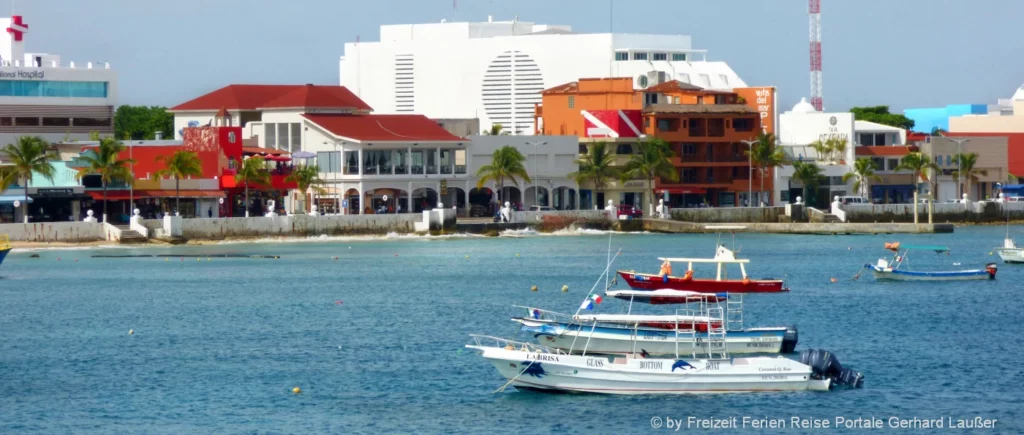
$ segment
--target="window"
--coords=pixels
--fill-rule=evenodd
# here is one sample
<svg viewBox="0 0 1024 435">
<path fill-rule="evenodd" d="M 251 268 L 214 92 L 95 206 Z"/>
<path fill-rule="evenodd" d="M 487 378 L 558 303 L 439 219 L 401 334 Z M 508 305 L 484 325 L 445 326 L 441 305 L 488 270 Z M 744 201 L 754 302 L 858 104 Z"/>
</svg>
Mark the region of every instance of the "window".
<svg viewBox="0 0 1024 435">
<path fill-rule="evenodd" d="M 874 139 L 874 135 L 870 133 L 859 133 L 859 139 L 860 145 L 865 146 L 872 146 L 875 144 Z"/>
<path fill-rule="evenodd" d="M 616 52 L 615 55 L 615 60 L 618 61 L 627 61 L 629 58 L 629 53 L 627 52 Z"/>
<path fill-rule="evenodd" d="M 53 118 L 47 117 L 42 119 L 42 126 L 51 126 L 55 127 L 70 126 L 71 124 L 71 118 Z"/>
<path fill-rule="evenodd" d="M 682 145 L 682 153 L 685 158 L 692 158 L 696 156 L 697 150 L 697 144 L 691 143 L 687 143 Z"/>
<path fill-rule="evenodd" d="M 289 150 L 289 144 L 288 139 L 289 137 L 288 124 L 284 123 L 277 123 L 277 144 L 279 149 L 285 150 Z"/>
<path fill-rule="evenodd" d="M 455 174 L 466 174 L 467 168 L 467 153 L 465 149 L 456 149 L 455 152 Z"/>
<path fill-rule="evenodd" d="M 680 104 L 680 100 L 679 96 L 674 96 L 674 104 Z"/>
<path fill-rule="evenodd" d="M 290 141 L 291 147 L 290 151 L 293 152 L 301 151 L 301 125 L 298 123 L 290 123 L 291 143 Z"/>
<path fill-rule="evenodd" d="M 675 131 L 676 129 L 673 124 L 676 124 L 670 119 L 657 119 L 657 129 L 660 131 Z"/>
<path fill-rule="evenodd" d="M 887 143 L 886 136 L 888 135 L 884 133 L 876 133 L 875 136 L 875 145 L 878 146 L 886 145 Z"/>
<path fill-rule="evenodd" d="M 616 154 L 621 155 L 627 155 L 632 154 L 632 146 L 629 144 L 619 144 L 617 147 Z"/>
<path fill-rule="evenodd" d="M 89 98 L 106 98 L 108 93 L 108 86 L 106 82 L 49 81 L 8 80 L 0 81 L 0 96 L 31 97 L 66 97 Z"/>
<path fill-rule="evenodd" d="M 704 104 L 703 96 L 697 96 L 697 100 L 696 104 Z"/>
<path fill-rule="evenodd" d="M 0 126 L 13 126 L 13 118 L 9 117 L 4 117 L 0 118 Z"/>
<path fill-rule="evenodd" d="M 633 60 L 647 60 L 648 58 L 648 53 L 644 52 L 636 52 L 634 53 L 633 54 Z"/>
<path fill-rule="evenodd" d="M 888 159 L 889 169 L 889 170 L 893 171 L 896 170 L 896 169 L 899 164 L 899 159 Z"/>
<path fill-rule="evenodd" d="M 666 61 L 667 59 L 667 54 L 665 53 L 653 53 L 652 57 L 654 61 Z"/>
<path fill-rule="evenodd" d="M 684 53 L 672 53 L 672 61 L 686 61 L 686 54 Z"/>
<path fill-rule="evenodd" d="M 715 104 L 727 104 L 726 96 L 724 95 L 715 95 Z"/>
<path fill-rule="evenodd" d="M 754 123 L 752 118 L 738 118 L 733 120 L 732 124 L 735 131 L 739 131 L 743 132 L 752 131 Z"/>
<path fill-rule="evenodd" d="M 345 163 L 344 174 L 347 175 L 358 175 L 359 171 L 358 156 L 358 151 L 345 151 L 344 154 Z"/>
<path fill-rule="evenodd" d="M 112 122 L 110 118 L 73 118 L 71 123 L 75 126 L 102 127 L 108 127 L 112 125 Z"/>
<path fill-rule="evenodd" d="M 569 97 L 568 95 L 568 108 L 574 108 L 575 104 L 575 97 L 570 95 Z"/>
<path fill-rule="evenodd" d="M 408 173 L 408 151 L 403 149 L 399 150 L 395 150 L 393 154 L 394 162 L 394 173 L 397 175 L 403 175 Z"/>
<path fill-rule="evenodd" d="M 452 150 L 448 149 L 441 149 L 439 155 L 440 153 L 440 174 L 453 174 L 453 161 Z"/>
<path fill-rule="evenodd" d="M 15 126 L 40 126 L 40 118 L 36 117 L 15 117 L 14 122 Z"/>
<path fill-rule="evenodd" d="M 707 119 L 708 131 L 708 136 L 715 137 L 723 137 L 725 133 L 724 120 L 723 118 L 711 118 Z"/>
<path fill-rule="evenodd" d="M 875 169 L 880 171 L 884 169 L 884 159 L 880 157 L 871 157 L 872 162 Z"/>
<path fill-rule="evenodd" d="M 945 165 L 947 166 L 951 166 L 952 164 L 952 160 L 951 155 L 946 155 L 945 161 Z M 941 161 L 941 157 L 940 155 L 940 159 Z"/>
<path fill-rule="evenodd" d="M 317 165 L 322 173 L 335 173 L 340 172 L 340 152 L 317 152 Z"/>
<path fill-rule="evenodd" d="M 265 136 L 265 146 L 268 148 L 276 148 L 276 124 L 270 123 L 264 124 Z"/>
<path fill-rule="evenodd" d="M 413 150 L 411 157 L 411 164 L 412 170 L 411 174 L 424 174 L 424 150 Z"/>
<path fill-rule="evenodd" d="M 681 181 L 684 183 L 694 183 L 698 182 L 697 177 L 696 168 L 683 168 L 681 175 Z"/>
</svg>

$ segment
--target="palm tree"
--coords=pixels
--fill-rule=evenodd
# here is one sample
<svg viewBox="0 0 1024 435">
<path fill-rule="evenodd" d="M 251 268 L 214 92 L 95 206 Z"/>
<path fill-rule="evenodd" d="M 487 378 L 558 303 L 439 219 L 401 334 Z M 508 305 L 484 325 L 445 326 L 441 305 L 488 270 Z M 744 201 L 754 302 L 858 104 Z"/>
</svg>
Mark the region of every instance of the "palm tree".
<svg viewBox="0 0 1024 435">
<path fill-rule="evenodd" d="M 6 178 L 11 182 L 11 177 L 19 178 L 24 181 L 25 197 L 23 212 L 24 223 L 28 223 L 29 217 L 28 208 L 28 189 L 35 173 L 51 181 L 56 172 L 51 162 L 53 155 L 49 152 L 47 143 L 39 137 L 22 136 L 18 138 L 16 144 L 9 144 L 3 150 L 11 164 Z"/>
<path fill-rule="evenodd" d="M 0 166 L 0 193 L 16 183 L 17 179 L 17 172 L 15 171 L 13 166 Z"/>
<path fill-rule="evenodd" d="M 490 135 L 494 136 L 503 135 L 509 135 L 508 131 L 503 131 L 503 125 L 495 123 L 491 127 L 490 129 L 483 132 L 484 135 Z"/>
<path fill-rule="evenodd" d="M 319 177 L 320 170 L 318 166 L 315 165 L 311 166 L 299 166 L 295 168 L 291 174 L 286 177 L 285 181 L 290 182 L 295 182 L 304 199 L 306 193 L 311 187 L 316 193 L 321 193 L 325 191 L 321 186 L 326 182 Z M 294 203 L 292 209 L 295 213 Z"/>
<path fill-rule="evenodd" d="M 817 140 L 809 144 L 810 147 L 816 151 L 816 156 L 815 161 L 821 162 L 823 163 L 827 162 L 829 150 L 827 144 L 821 140 Z"/>
<path fill-rule="evenodd" d="M 987 170 L 975 168 L 978 156 L 976 153 L 961 153 L 954 156 L 953 161 L 959 168 L 953 171 L 953 175 L 959 182 L 964 179 L 967 180 L 963 190 L 965 192 L 970 192 L 971 182 L 972 179 L 977 180 L 979 175 L 987 176 Z"/>
<path fill-rule="evenodd" d="M 180 193 L 180 179 L 189 177 L 202 175 L 202 163 L 197 154 L 192 151 L 178 150 L 169 157 L 165 156 L 161 156 L 157 157 L 156 161 L 164 163 L 164 169 L 159 170 L 152 175 L 152 179 L 157 180 L 166 177 L 173 177 L 175 180 L 175 189 L 176 195 L 175 208 L 175 212 L 179 211 Z"/>
<path fill-rule="evenodd" d="M 245 190 L 245 217 L 249 217 L 249 185 L 254 184 L 264 186 L 270 184 L 270 172 L 266 169 L 264 157 L 258 156 L 253 156 L 244 160 L 240 169 L 236 172 L 235 177 L 236 183 L 244 184 Z"/>
<path fill-rule="evenodd" d="M 803 196 L 805 203 L 809 202 L 809 196 L 810 188 L 817 188 L 822 171 L 822 169 L 814 163 L 797 161 L 793 162 L 794 172 L 792 178 L 801 181 L 803 185 Z"/>
<path fill-rule="evenodd" d="M 831 154 L 832 161 L 844 164 L 846 151 L 848 143 L 846 139 L 838 137 L 829 137 L 826 142 L 828 148 Z"/>
<path fill-rule="evenodd" d="M 931 161 L 929 157 L 919 152 L 914 152 L 906 155 L 900 162 L 895 170 L 908 170 L 913 172 L 914 190 L 914 224 L 918 223 L 918 210 L 917 205 L 919 202 L 918 198 L 919 194 L 919 185 L 921 181 L 929 181 L 926 172 L 929 168 L 937 172 L 939 169 L 938 165 Z"/>
<path fill-rule="evenodd" d="M 112 181 L 119 180 L 132 186 L 134 176 L 129 167 L 135 161 L 131 159 L 120 159 L 120 154 L 125 150 L 125 146 L 120 142 L 112 138 L 104 138 L 100 140 L 99 146 L 90 153 L 84 154 L 81 158 L 85 165 L 78 171 L 78 178 L 88 175 L 99 175 L 101 180 L 103 192 L 103 222 L 107 222 L 107 187 Z"/>
<path fill-rule="evenodd" d="M 757 137 L 757 142 L 749 149 L 746 152 L 752 163 L 760 171 L 760 191 L 764 192 L 764 179 L 765 173 L 769 168 L 782 167 L 786 160 L 784 152 L 776 146 L 776 139 L 773 134 L 761 132 Z"/>
<path fill-rule="evenodd" d="M 511 146 L 504 146 L 494 152 L 491 164 L 480 167 L 477 172 L 478 182 L 476 187 L 481 188 L 487 183 L 493 181 L 497 184 L 499 195 L 499 203 L 501 203 L 504 199 L 502 194 L 505 180 L 510 180 L 514 185 L 519 186 L 516 177 L 520 177 L 527 183 L 531 181 L 524 164 L 526 159 L 519 150 Z"/>
<path fill-rule="evenodd" d="M 577 159 L 579 170 L 568 174 L 568 178 L 575 180 L 577 184 L 581 185 L 588 181 L 594 183 L 596 201 L 597 195 L 603 191 L 609 181 L 618 177 L 619 173 L 618 168 L 614 167 L 615 160 L 615 156 L 608 152 L 606 142 L 597 142 L 590 147 L 587 153 Z"/>
<path fill-rule="evenodd" d="M 856 178 L 853 188 L 864 197 L 868 197 L 867 193 L 869 190 L 869 182 L 872 180 L 880 181 L 881 177 L 875 174 L 875 170 L 878 169 L 874 163 L 870 158 L 860 158 L 855 161 L 854 170 L 843 175 L 843 182 L 846 183 L 851 178 Z"/>
<path fill-rule="evenodd" d="M 647 141 L 639 143 L 639 152 L 631 155 L 620 178 L 624 182 L 629 179 L 642 178 L 648 181 L 651 194 L 649 198 L 649 213 L 653 213 L 654 183 L 656 178 L 661 178 L 673 181 L 678 181 L 678 172 L 669 160 L 674 154 L 667 143 L 656 137 Z"/>
</svg>

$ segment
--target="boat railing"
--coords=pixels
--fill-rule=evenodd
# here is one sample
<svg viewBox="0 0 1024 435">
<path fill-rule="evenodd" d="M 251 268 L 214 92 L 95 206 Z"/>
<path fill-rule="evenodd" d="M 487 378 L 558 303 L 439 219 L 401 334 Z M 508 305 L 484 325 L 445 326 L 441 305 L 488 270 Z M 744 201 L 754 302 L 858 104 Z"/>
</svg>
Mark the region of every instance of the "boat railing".
<svg viewBox="0 0 1024 435">
<path fill-rule="evenodd" d="M 742 330 L 744 326 L 743 315 L 743 293 L 734 293 L 728 295 L 726 302 L 726 308 L 725 312 L 726 320 L 726 326 L 729 331 L 738 331 Z"/>
<path fill-rule="evenodd" d="M 548 353 L 565 354 L 565 352 L 558 350 L 554 350 L 545 346 L 523 341 L 513 340 L 505 338 L 493 336 L 476 334 L 469 334 L 474 345 L 480 347 L 494 347 L 503 348 L 509 350 L 518 350 L 526 352 L 541 353 Z"/>
<path fill-rule="evenodd" d="M 517 305 L 513 305 L 514 308 L 527 309 L 527 318 L 538 320 L 571 323 L 574 317 L 570 314 L 552 311 L 531 307 Z"/>
</svg>

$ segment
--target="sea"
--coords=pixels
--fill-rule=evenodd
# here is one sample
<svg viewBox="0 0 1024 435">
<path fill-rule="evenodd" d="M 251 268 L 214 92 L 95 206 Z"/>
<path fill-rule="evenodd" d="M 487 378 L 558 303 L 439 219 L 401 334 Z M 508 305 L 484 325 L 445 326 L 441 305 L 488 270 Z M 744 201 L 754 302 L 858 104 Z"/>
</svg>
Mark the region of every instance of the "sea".
<svg viewBox="0 0 1024 435">
<path fill-rule="evenodd" d="M 0 267 L 0 433 L 532 433 L 648 433 L 686 431 L 780 433 L 819 433 L 823 430 L 930 432 L 929 425 L 970 426 L 989 433 L 1024 433 L 1024 265 L 1003 265 L 991 249 L 1003 245 L 1005 226 L 958 227 L 953 234 L 899 235 L 627 234 L 571 229 L 554 233 L 508 232 L 499 237 L 454 236 L 320 237 L 164 247 L 104 247 L 16 250 Z M 711 258 L 719 242 L 749 259 L 750 276 L 785 278 L 789 293 L 747 295 L 744 300 L 745 326 L 798 326 L 799 349 L 824 348 L 866 376 L 863 388 L 819 392 L 629 397 L 499 390 L 506 381 L 479 354 L 464 347 L 474 333 L 530 340 L 509 319 L 526 313 L 519 305 L 573 313 L 592 289 L 603 292 L 605 267 L 657 272 L 660 256 Z M 1000 263 L 996 281 L 878 283 L 862 266 L 888 256 L 884 242 L 949 246 L 950 253 L 912 252 L 908 261 L 916 269 L 965 269 Z M 626 303 L 606 298 L 596 312 L 622 313 Z M 1008 228 L 1022 242 L 1021 227 Z M 666 313 L 663 307 L 648 307 L 650 313 Z"/>
</svg>

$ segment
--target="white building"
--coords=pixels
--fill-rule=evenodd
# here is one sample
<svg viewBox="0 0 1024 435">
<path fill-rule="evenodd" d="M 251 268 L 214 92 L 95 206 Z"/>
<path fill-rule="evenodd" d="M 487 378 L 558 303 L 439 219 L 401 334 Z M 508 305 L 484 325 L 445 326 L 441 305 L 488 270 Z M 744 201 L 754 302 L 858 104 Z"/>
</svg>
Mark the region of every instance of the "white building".
<svg viewBox="0 0 1024 435">
<path fill-rule="evenodd" d="M 871 158 L 881 179 L 870 183 L 875 188 L 876 194 L 868 193 L 869 199 L 889 203 L 885 198 L 891 190 L 898 189 L 902 199 L 913 185 L 908 172 L 895 170 L 902 157 L 907 154 L 906 131 L 902 129 L 867 121 L 855 120 L 852 112 L 832 113 L 818 112 L 803 98 L 792 110 L 779 115 L 778 141 L 789 161 L 815 162 L 822 170 L 821 175 L 826 178 L 820 182 L 811 200 L 819 205 L 826 204 L 835 196 L 861 195 L 853 190 L 853 179 L 843 182 L 842 177 L 853 170 L 857 158 Z M 775 198 L 779 198 L 781 204 L 793 202 L 797 196 L 802 196 L 803 183 L 793 179 L 794 167 L 789 164 L 775 170 Z M 845 139 L 847 146 L 843 153 L 820 157 L 811 144 L 819 140 L 823 142 L 831 138 Z"/>
<path fill-rule="evenodd" d="M 346 43 L 344 55 L 340 60 L 340 82 L 382 113 L 421 113 L 431 118 L 479 118 L 484 131 L 497 124 L 514 133 L 528 134 L 532 132 L 534 106 L 542 101 L 539 91 L 583 77 L 635 77 L 637 87 L 645 88 L 653 75 L 660 82 L 676 79 L 709 89 L 727 90 L 747 86 L 726 63 L 706 61 L 706 51 L 692 49 L 690 36 L 602 33 L 588 34 L 574 33 L 570 26 L 537 24 L 521 21 L 494 21 L 489 18 L 487 22 L 466 22 L 390 25 L 380 26 L 380 42 Z"/>
<path fill-rule="evenodd" d="M 476 189 L 476 172 L 480 166 L 488 164 L 494 149 L 506 145 L 516 146 L 527 158 L 527 168 L 537 175 L 538 200 L 533 188 L 527 191 L 525 206 L 537 204 L 576 209 L 578 187 L 565 179 L 567 174 L 576 170 L 573 164 L 578 148 L 577 137 L 547 137 L 475 136 L 472 140 L 450 134 L 438 122 L 417 114 L 372 114 L 368 105 L 342 86 L 286 85 L 230 85 L 171 108 L 177 131 L 189 126 L 211 124 L 218 111 L 225 110 L 232 125 L 241 126 L 244 145 L 251 154 L 272 149 L 288 151 L 295 162 L 318 164 L 328 188 L 314 199 L 324 209 L 336 210 L 338 201 L 345 213 L 415 212 L 436 207 L 438 203 L 457 208 L 462 215 L 473 213 L 473 203 L 487 208 L 496 199 L 492 188 Z M 469 151 L 478 143 L 479 151 Z"/>
<path fill-rule="evenodd" d="M 29 27 L 20 15 L 0 19 L 0 29 L 7 29 L 7 35 L 0 37 L 0 146 L 15 142 L 19 136 L 39 136 L 50 142 L 72 139 L 88 140 L 90 132 L 113 135 L 113 115 L 117 100 L 116 74 L 107 63 L 83 62 L 62 63 L 60 56 L 55 54 L 26 52 L 24 46 Z"/>
</svg>

